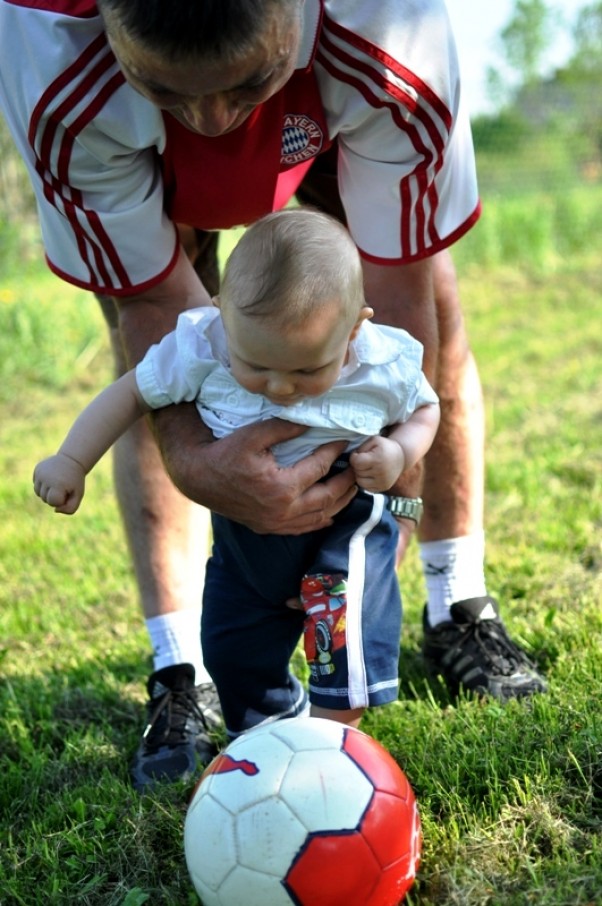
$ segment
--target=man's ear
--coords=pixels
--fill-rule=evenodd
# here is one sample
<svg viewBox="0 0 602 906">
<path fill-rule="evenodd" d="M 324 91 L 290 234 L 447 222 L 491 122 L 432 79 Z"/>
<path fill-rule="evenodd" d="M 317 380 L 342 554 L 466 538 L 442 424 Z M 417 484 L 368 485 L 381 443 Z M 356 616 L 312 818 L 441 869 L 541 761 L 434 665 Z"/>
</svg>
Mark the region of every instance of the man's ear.
<svg viewBox="0 0 602 906">
<path fill-rule="evenodd" d="M 361 310 L 359 314 L 355 324 L 350 334 L 349 341 L 354 340 L 357 335 L 362 324 L 366 320 L 371 319 L 374 315 L 374 310 L 368 306 L 364 306 Z"/>
</svg>

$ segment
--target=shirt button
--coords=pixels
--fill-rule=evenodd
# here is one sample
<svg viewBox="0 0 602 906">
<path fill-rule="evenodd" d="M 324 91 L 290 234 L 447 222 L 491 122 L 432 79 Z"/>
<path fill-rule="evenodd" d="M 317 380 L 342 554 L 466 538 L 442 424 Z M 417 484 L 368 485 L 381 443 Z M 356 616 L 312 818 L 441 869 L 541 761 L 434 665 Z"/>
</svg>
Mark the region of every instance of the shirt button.
<svg viewBox="0 0 602 906">
<path fill-rule="evenodd" d="M 357 415 L 353 417 L 352 422 L 353 427 L 360 428 L 365 425 L 365 417 L 362 415 Z"/>
<path fill-rule="evenodd" d="M 239 395 L 237 392 L 233 392 L 228 395 L 227 400 L 228 404 L 234 405 L 238 404 L 239 400 Z"/>
</svg>

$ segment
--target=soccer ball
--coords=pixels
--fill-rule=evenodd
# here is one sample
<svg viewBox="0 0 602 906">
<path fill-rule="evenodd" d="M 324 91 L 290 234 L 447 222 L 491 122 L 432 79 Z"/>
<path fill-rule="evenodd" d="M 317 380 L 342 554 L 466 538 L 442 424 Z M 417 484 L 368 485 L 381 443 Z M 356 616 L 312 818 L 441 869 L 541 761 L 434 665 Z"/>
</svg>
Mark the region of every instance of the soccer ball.
<svg viewBox="0 0 602 906">
<path fill-rule="evenodd" d="M 304 717 L 278 721 L 252 730 L 236 739 L 207 767 L 192 797 L 185 820 L 184 837 L 186 863 L 195 889 L 205 906 L 397 906 L 413 883 L 419 860 L 421 838 L 420 825 L 414 794 L 401 768 L 379 743 L 361 731 L 325 719 Z"/>
</svg>

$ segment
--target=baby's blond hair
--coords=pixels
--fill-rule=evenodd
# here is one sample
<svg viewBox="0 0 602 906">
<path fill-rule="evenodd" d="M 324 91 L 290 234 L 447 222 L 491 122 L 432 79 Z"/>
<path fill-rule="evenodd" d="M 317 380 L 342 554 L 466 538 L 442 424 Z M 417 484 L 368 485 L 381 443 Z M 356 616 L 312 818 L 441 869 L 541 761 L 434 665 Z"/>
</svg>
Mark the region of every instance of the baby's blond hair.
<svg viewBox="0 0 602 906">
<path fill-rule="evenodd" d="M 277 325 L 283 328 L 293 327 L 316 315 L 325 302 L 340 304 L 342 317 L 353 322 L 365 304 L 361 263 L 358 252 L 346 228 L 335 219 L 314 209 L 306 208 L 289 208 L 266 216 L 247 229 L 231 254 L 225 268 L 220 295 L 222 311 L 231 306 L 247 316 L 272 318 Z"/>
</svg>

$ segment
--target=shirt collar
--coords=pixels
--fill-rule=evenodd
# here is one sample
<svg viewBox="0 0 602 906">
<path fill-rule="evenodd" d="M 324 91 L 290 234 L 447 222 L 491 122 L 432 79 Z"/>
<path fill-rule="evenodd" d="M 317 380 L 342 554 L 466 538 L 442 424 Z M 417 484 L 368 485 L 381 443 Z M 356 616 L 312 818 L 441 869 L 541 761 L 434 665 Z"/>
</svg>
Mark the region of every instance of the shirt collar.
<svg viewBox="0 0 602 906">
<path fill-rule="evenodd" d="M 324 2 L 321 0 L 304 0 L 302 15 L 302 35 L 296 67 L 297 70 L 309 70 L 313 64 L 318 45 L 318 40 L 321 29 Z"/>
<path fill-rule="evenodd" d="M 229 370 L 230 366 L 227 341 L 223 324 L 219 309 L 215 308 L 207 317 L 207 321 L 203 332 L 208 341 L 213 357 L 222 365 Z"/>
<path fill-rule="evenodd" d="M 386 327 L 375 325 L 368 321 L 363 321 L 361 328 L 352 344 L 352 348 L 358 365 L 364 364 L 375 365 L 386 365 L 396 360 L 399 356 L 401 343 L 399 336 L 389 335 Z"/>
</svg>

